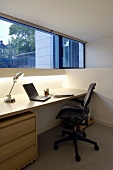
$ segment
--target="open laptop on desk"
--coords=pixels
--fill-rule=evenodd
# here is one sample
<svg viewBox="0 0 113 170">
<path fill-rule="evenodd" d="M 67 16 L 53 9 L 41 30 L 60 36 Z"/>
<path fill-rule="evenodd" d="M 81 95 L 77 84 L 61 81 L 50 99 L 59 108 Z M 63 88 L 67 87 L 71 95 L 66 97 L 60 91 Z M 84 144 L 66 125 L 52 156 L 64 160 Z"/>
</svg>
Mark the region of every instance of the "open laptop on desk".
<svg viewBox="0 0 113 170">
<path fill-rule="evenodd" d="M 30 84 L 23 84 L 23 86 L 28 96 L 31 101 L 42 101 L 43 102 L 51 98 L 51 96 L 47 95 L 49 96 L 40 96 L 37 91 L 33 83 L 28 83 Z"/>
</svg>

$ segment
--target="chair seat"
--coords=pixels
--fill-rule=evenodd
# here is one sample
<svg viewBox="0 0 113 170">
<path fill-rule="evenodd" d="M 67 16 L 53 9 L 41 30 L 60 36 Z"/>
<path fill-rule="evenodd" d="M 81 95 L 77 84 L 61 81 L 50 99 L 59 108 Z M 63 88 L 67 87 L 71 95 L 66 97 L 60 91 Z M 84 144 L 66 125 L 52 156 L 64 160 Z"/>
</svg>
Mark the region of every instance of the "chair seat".
<svg viewBox="0 0 113 170">
<path fill-rule="evenodd" d="M 75 118 L 80 120 L 84 120 L 85 118 L 84 114 L 83 113 L 83 108 L 82 108 L 78 106 L 64 106 L 61 110 L 56 117 L 57 119 L 60 118 L 62 119 L 67 118 L 73 118 L 71 119 Z"/>
</svg>

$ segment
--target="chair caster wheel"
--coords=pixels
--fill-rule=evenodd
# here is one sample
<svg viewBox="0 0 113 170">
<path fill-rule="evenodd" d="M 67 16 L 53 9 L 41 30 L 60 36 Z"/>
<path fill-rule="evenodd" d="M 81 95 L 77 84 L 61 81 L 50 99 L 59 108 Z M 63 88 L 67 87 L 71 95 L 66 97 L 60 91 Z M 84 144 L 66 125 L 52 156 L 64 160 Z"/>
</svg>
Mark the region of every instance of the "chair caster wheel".
<svg viewBox="0 0 113 170">
<path fill-rule="evenodd" d="M 80 156 L 75 156 L 75 159 L 78 163 L 81 159 Z"/>
<path fill-rule="evenodd" d="M 54 150 L 58 150 L 58 145 L 54 144 Z"/>
<path fill-rule="evenodd" d="M 87 136 L 84 130 L 83 135 L 83 137 L 86 137 Z"/>
<path fill-rule="evenodd" d="M 95 145 L 94 148 L 97 152 L 99 150 L 99 146 L 97 145 Z"/>
</svg>

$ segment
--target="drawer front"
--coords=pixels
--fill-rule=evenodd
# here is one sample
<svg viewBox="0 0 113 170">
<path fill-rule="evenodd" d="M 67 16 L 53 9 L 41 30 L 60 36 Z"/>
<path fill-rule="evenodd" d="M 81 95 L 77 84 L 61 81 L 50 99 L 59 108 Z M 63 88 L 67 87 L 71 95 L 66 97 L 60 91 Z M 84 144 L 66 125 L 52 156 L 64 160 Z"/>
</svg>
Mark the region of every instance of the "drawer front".
<svg viewBox="0 0 113 170">
<path fill-rule="evenodd" d="M 19 137 L 31 132 L 36 130 L 36 126 L 35 117 L 32 118 L 16 123 L 9 126 L 3 127 L 5 128 L 0 128 L 0 145 L 2 145 L 8 142 L 17 138 L 19 138 Z"/>
<path fill-rule="evenodd" d="M 20 169 L 37 158 L 37 152 L 36 145 L 35 145 L 31 147 L 16 155 L 5 161 L 1 163 L 0 164 L 0 170 L 15 170 Z"/>
<path fill-rule="evenodd" d="M 10 117 L 5 117 L 7 118 L 0 119 L 0 128 L 1 128 L 14 124 L 28 119 L 36 116 L 35 113 L 31 112 L 27 111 L 29 112 L 22 113 L 15 115 L 14 115 Z"/>
<path fill-rule="evenodd" d="M 2 162 L 17 154 L 30 147 L 36 144 L 36 132 L 32 132 L 28 134 L 17 139 L 5 144 L 0 146 L 0 162 Z"/>
</svg>

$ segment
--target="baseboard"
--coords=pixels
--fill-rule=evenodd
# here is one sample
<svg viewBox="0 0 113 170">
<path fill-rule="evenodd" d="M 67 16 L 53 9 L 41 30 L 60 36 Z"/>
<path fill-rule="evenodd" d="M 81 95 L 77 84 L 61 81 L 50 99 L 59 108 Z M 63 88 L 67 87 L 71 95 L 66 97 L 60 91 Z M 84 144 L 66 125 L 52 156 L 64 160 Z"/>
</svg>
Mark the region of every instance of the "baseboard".
<svg viewBox="0 0 113 170">
<path fill-rule="evenodd" d="M 59 125 L 60 123 L 61 125 L 61 121 L 59 119 L 58 121 L 47 125 L 43 127 L 39 128 L 37 134 L 38 132 L 38 135 L 52 128 L 54 128 L 54 127 Z"/>
<path fill-rule="evenodd" d="M 93 122 L 104 125 L 110 127 L 112 127 L 113 129 L 113 123 L 102 120 L 93 118 Z"/>
</svg>

